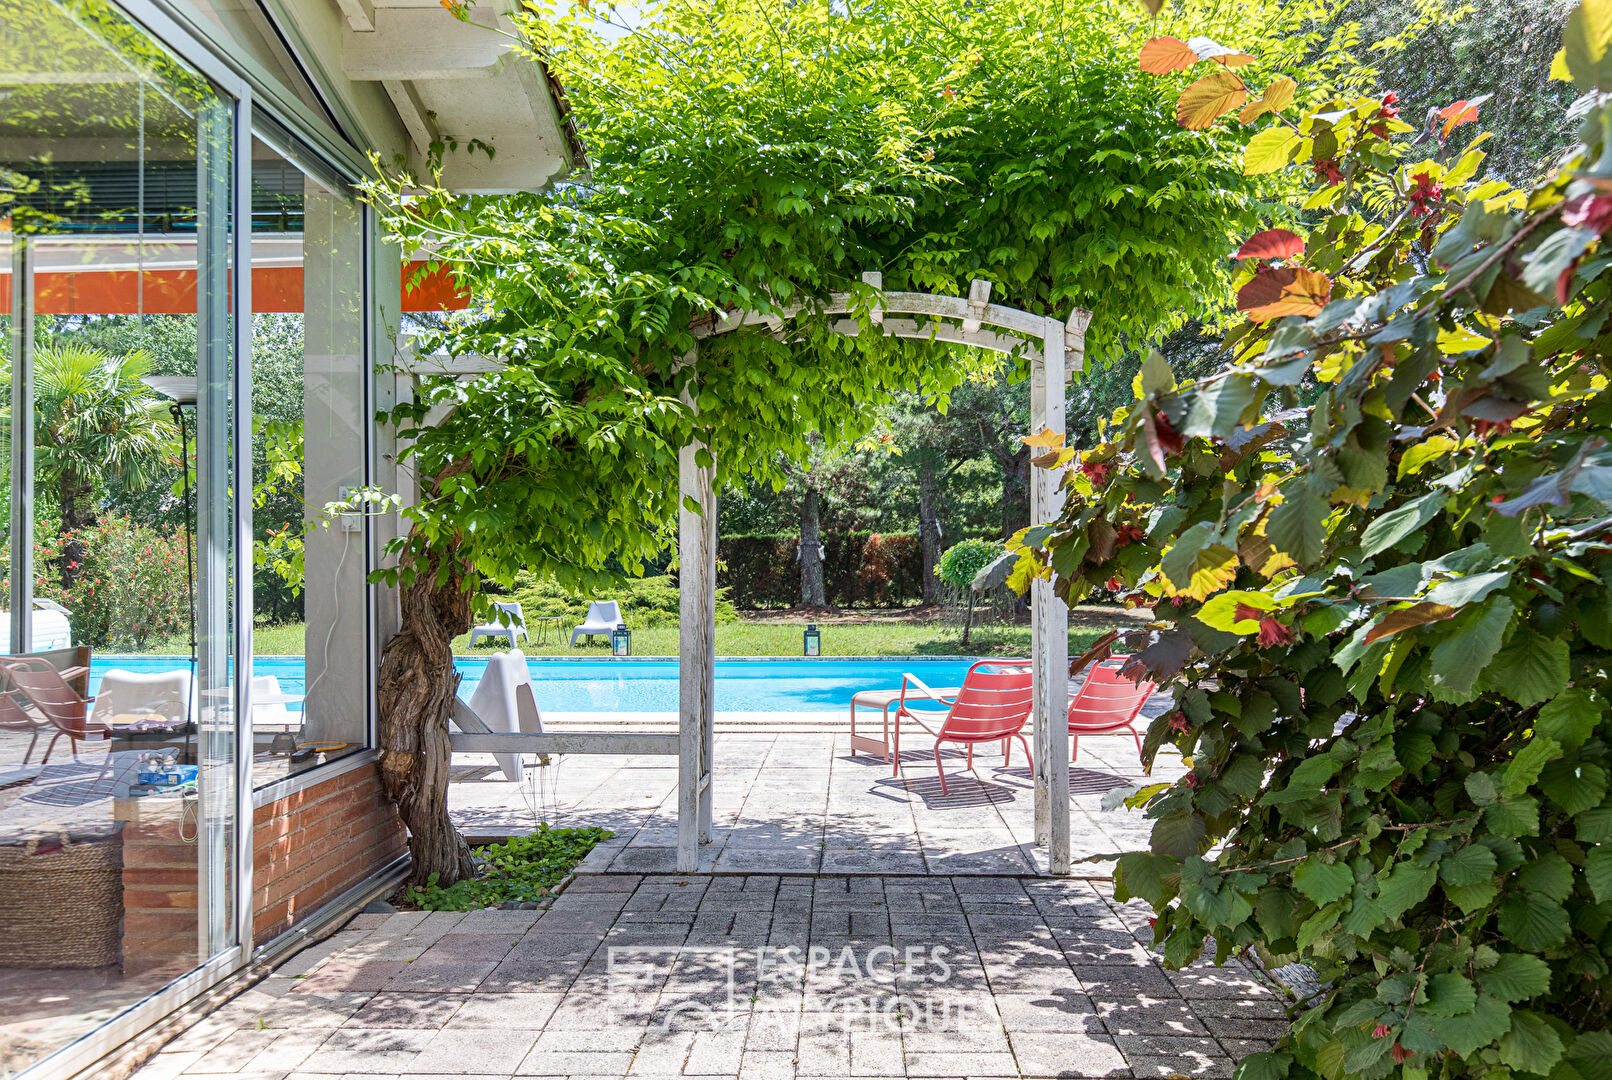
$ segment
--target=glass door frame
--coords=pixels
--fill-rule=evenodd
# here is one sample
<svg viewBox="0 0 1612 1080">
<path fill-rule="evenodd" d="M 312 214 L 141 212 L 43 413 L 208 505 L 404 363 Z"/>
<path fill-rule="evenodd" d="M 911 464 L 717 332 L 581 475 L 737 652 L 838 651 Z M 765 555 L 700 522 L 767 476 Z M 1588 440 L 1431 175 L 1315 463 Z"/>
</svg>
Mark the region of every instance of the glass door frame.
<svg viewBox="0 0 1612 1080">
<path fill-rule="evenodd" d="M 230 176 L 217 184 L 228 191 L 230 218 L 227 228 L 217 228 L 211 258 L 227 284 L 199 320 L 212 340 L 199 358 L 198 382 L 204 405 L 198 408 L 197 465 L 200 483 L 204 449 L 235 433 L 225 466 L 233 522 L 233 578 L 226 606 L 231 607 L 235 760 L 234 820 L 225 865 L 210 865 L 205 848 L 198 851 L 199 936 L 220 932 L 218 920 L 210 916 L 209 880 L 230 902 L 232 944 L 159 990 L 138 1001 L 95 1030 L 24 1068 L 16 1080 L 52 1080 L 79 1072 L 248 965 L 256 950 L 253 933 L 253 815 L 251 700 L 253 606 L 251 225 L 253 117 L 264 116 L 298 139 L 346 181 L 372 173 L 366 156 L 250 59 L 218 38 L 183 0 L 109 0 L 127 18 L 208 79 L 221 97 L 219 120 L 229 117 Z M 14 417 L 32 410 L 32 274 L 14 273 L 13 278 L 13 343 L 11 391 Z M 385 333 L 375 310 L 376 235 L 373 209 L 363 204 L 363 320 L 366 405 L 373 415 L 377 350 Z M 30 424 L 13 424 L 9 483 L 32 486 L 34 459 Z M 30 645 L 32 578 L 12 574 L 12 642 Z M 22 527 L 11 530 L 11 551 L 32 563 L 32 516 L 22 511 Z M 370 586 L 365 591 L 369 678 L 373 678 L 377 646 L 373 630 L 379 609 Z M 366 476 L 374 479 L 376 435 L 369 425 L 364 450 Z M 23 245 L 14 260 L 17 269 L 31 270 L 31 246 Z M 375 704 L 368 695 L 367 744 L 374 747 Z M 373 567 L 372 542 L 363 543 L 366 575 Z M 220 358 L 233 362 L 228 378 L 217 377 Z M 302 774 L 311 782 L 320 782 L 324 769 Z M 13 518 L 23 504 L 13 497 Z"/>
</svg>

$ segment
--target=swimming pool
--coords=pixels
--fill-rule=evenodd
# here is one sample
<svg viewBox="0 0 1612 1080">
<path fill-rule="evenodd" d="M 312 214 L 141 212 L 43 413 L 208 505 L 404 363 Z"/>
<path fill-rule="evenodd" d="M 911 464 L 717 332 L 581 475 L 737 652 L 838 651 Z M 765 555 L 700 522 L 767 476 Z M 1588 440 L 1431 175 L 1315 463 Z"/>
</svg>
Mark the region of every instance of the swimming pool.
<svg viewBox="0 0 1612 1080">
<path fill-rule="evenodd" d="M 727 712 L 822 712 L 847 710 L 852 693 L 865 689 L 900 688 L 903 672 L 911 672 L 931 687 L 959 685 L 973 659 L 887 658 L 814 660 L 757 658 L 716 661 L 715 710 Z M 678 663 L 665 660 L 553 660 L 533 658 L 529 663 L 539 709 L 552 712 L 676 712 L 678 708 Z M 91 694 L 95 693 L 102 672 L 114 668 L 143 672 L 174 670 L 189 663 L 184 656 L 96 656 L 91 666 Z M 284 694 L 305 694 L 305 666 L 302 657 L 265 656 L 254 659 L 254 675 L 275 675 Z M 463 677 L 459 694 L 468 699 L 488 661 L 460 656 L 455 663 Z M 300 703 L 287 706 L 298 712 Z"/>
</svg>

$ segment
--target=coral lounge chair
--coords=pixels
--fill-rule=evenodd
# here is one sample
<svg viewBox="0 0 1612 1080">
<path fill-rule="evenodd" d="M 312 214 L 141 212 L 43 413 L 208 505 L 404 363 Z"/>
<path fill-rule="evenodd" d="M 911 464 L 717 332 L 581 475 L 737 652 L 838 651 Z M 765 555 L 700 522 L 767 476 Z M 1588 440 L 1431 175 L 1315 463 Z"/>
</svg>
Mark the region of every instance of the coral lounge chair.
<svg viewBox="0 0 1612 1080">
<path fill-rule="evenodd" d="M 579 637 L 586 635 L 590 641 L 595 634 L 610 635 L 622 622 L 618 601 L 590 601 L 587 615 L 583 623 L 575 627 L 571 639 L 571 646 L 575 646 Z"/>
<path fill-rule="evenodd" d="M 1142 752 L 1142 740 L 1133 725 L 1143 706 L 1156 689 L 1156 684 L 1150 681 L 1135 682 L 1119 673 L 1130 658 L 1125 656 L 1113 656 L 1093 667 L 1077 693 L 1072 696 L 1068 714 L 1071 755 L 1071 762 L 1075 760 L 1078 753 L 1079 736 L 1130 732 L 1136 742 L 1139 758 Z"/>
<path fill-rule="evenodd" d="M 83 697 L 66 682 L 61 674 L 49 661 L 38 658 L 24 657 L 0 661 L 0 666 L 10 683 L 44 719 L 58 730 L 47 745 L 41 764 L 47 762 L 54 745 L 63 734 L 68 736 L 76 758 L 79 741 L 109 739 L 112 730 L 105 724 L 90 722 L 88 716 L 90 699 Z"/>
<path fill-rule="evenodd" d="M 913 674 L 904 674 L 901 700 L 898 705 L 896 723 L 909 718 L 935 735 L 935 758 L 943 795 L 948 794 L 940 752 L 941 743 L 959 742 L 968 745 L 968 768 L 972 768 L 972 752 L 974 744 L 1000 741 L 1003 745 L 1005 764 L 1010 748 L 1010 739 L 1018 739 L 1033 770 L 1029 746 L 1022 731 L 1032 709 L 1032 674 L 1029 660 L 983 660 L 971 666 L 956 697 L 950 701 L 929 688 Z M 907 705 L 925 700 L 939 702 L 948 707 L 938 731 L 928 727 L 923 718 L 936 716 L 934 711 L 913 712 Z"/>
</svg>

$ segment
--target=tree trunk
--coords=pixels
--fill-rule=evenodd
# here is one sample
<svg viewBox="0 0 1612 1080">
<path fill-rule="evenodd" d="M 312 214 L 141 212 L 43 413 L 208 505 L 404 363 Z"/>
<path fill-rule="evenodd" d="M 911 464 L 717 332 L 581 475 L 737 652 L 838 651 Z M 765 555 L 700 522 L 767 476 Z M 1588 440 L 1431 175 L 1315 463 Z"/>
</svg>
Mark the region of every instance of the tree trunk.
<svg viewBox="0 0 1612 1080">
<path fill-rule="evenodd" d="M 938 519 L 939 489 L 939 476 L 932 455 L 927 452 L 921 452 L 918 477 L 923 599 L 925 604 L 934 604 L 939 602 L 939 579 L 935 573 L 941 551 L 941 533 Z"/>
<path fill-rule="evenodd" d="M 1002 535 L 1004 540 L 1030 524 L 1030 497 L 1031 468 L 1029 450 L 1025 447 L 1010 457 L 997 456 L 1002 478 Z"/>
<path fill-rule="evenodd" d="M 69 537 L 56 564 L 59 578 L 63 589 L 71 589 L 81 575 L 88 547 L 78 535 L 79 531 L 95 524 L 96 518 L 92 510 L 86 508 L 85 502 L 93 493 L 93 485 L 71 473 L 64 473 L 59 480 L 58 498 L 61 515 L 60 536 Z"/>
<path fill-rule="evenodd" d="M 414 564 L 418 573 L 411 584 L 400 589 L 401 627 L 383 649 L 378 684 L 380 776 L 408 831 L 413 864 L 411 882 L 424 885 L 434 874 L 442 887 L 475 874 L 469 848 L 448 817 L 447 804 L 450 758 L 449 725 L 459 677 L 454 668 L 451 641 L 472 626 L 469 591 L 465 587 L 465 568 L 452 551 L 446 556 L 431 556 Z M 444 583 L 437 584 L 437 571 L 444 558 L 451 568 Z"/>
<path fill-rule="evenodd" d="M 802 497 L 800 516 L 800 557 L 801 603 L 808 607 L 822 607 L 826 605 L 820 514 L 820 496 L 818 491 L 808 487 Z"/>
<path fill-rule="evenodd" d="M 961 644 L 965 649 L 969 644 L 972 618 L 972 611 L 974 604 L 974 593 L 971 586 L 965 586 L 967 593 L 967 606 Z"/>
</svg>

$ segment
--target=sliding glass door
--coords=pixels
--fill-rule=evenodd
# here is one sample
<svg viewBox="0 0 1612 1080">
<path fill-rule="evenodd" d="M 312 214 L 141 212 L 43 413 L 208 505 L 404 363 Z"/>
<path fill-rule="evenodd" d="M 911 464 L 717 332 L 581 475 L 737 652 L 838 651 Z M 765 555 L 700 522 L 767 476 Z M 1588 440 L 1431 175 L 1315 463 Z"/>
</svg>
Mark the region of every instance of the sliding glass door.
<svg viewBox="0 0 1612 1080">
<path fill-rule="evenodd" d="M 236 680 L 241 554 L 237 547 L 238 313 L 246 284 L 235 271 L 241 103 L 104 0 L 0 0 L 0 311 L 10 406 L 7 412 L 6 611 L 0 622 L 0 1075 L 16 1071 L 97 1028 L 139 1000 L 239 947 L 238 840 L 242 805 Z"/>
</svg>

